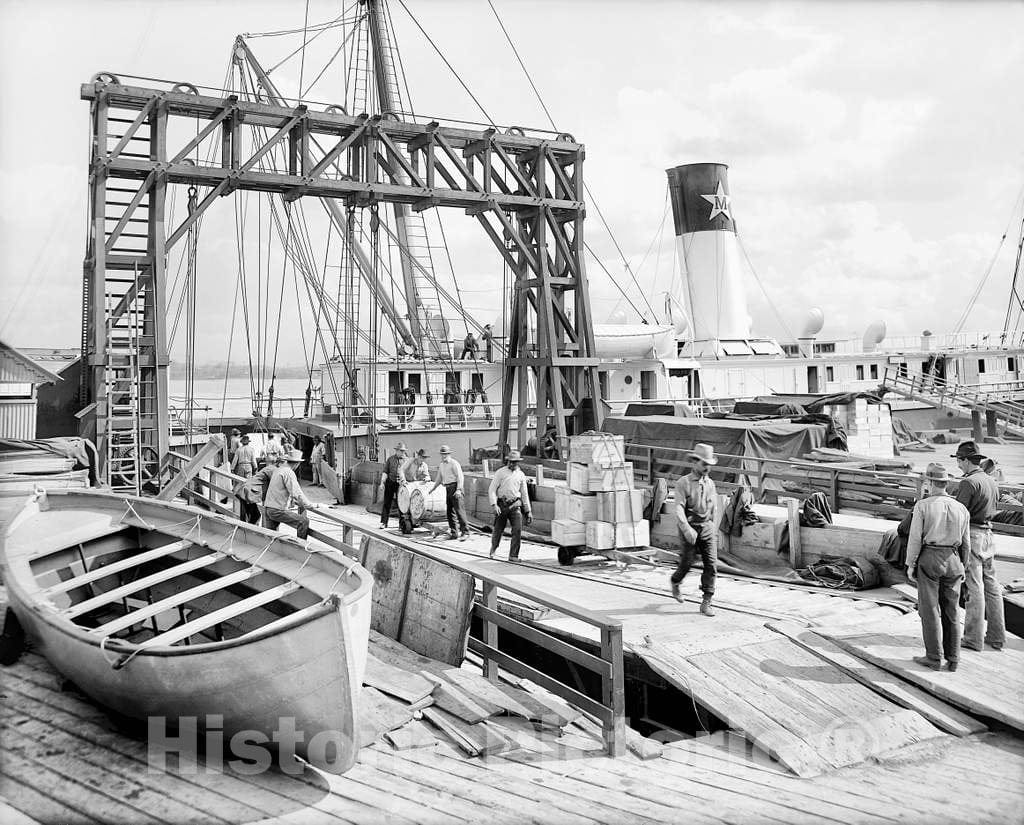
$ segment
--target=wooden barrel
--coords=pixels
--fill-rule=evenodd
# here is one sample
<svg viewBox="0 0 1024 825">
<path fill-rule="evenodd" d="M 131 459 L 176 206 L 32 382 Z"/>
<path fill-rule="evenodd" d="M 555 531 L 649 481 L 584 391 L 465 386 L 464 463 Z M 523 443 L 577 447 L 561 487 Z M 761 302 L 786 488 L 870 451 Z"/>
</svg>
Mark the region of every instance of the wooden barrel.
<svg viewBox="0 0 1024 825">
<path fill-rule="evenodd" d="M 398 490 L 398 506 L 399 512 L 408 513 L 414 523 L 442 520 L 446 517 L 446 492 L 444 487 L 439 487 L 431 493 L 432 482 L 409 482 Z"/>
</svg>

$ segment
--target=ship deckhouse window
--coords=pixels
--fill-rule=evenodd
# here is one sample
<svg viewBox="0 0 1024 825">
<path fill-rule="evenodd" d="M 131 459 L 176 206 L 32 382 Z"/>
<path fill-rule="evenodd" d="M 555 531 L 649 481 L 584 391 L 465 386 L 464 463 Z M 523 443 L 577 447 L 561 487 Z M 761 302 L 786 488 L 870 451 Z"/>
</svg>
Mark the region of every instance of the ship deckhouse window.
<svg viewBox="0 0 1024 825">
<path fill-rule="evenodd" d="M 813 346 L 813 352 L 816 354 L 835 354 L 835 343 L 815 343 Z"/>
<path fill-rule="evenodd" d="M 729 356 L 748 356 L 753 354 L 751 349 L 745 342 L 739 341 L 734 341 L 730 342 L 722 342 L 722 348 L 725 354 Z"/>
<path fill-rule="evenodd" d="M 878 379 L 878 364 L 871 364 L 869 369 L 870 379 Z"/>
<path fill-rule="evenodd" d="M 1007 369 L 1010 373 L 1015 371 L 1015 357 L 1007 357 Z"/>
<path fill-rule="evenodd" d="M 830 366 L 826 366 L 826 381 L 830 382 L 834 381 L 834 367 Z"/>
<path fill-rule="evenodd" d="M 978 370 L 979 374 L 984 374 L 986 370 L 985 367 L 985 359 L 978 359 Z"/>
<path fill-rule="evenodd" d="M 865 370 L 864 365 L 856 365 L 856 380 L 864 380 L 865 376 Z"/>
<path fill-rule="evenodd" d="M 758 355 L 773 355 L 778 353 L 778 349 L 774 344 L 767 342 L 752 342 L 751 347 L 754 353 Z"/>
</svg>

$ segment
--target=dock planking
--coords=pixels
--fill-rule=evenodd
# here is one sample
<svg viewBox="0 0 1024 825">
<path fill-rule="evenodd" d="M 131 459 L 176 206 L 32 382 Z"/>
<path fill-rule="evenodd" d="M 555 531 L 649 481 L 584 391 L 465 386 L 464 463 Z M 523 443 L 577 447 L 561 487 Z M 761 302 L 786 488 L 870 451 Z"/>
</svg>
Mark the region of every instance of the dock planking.
<svg viewBox="0 0 1024 825">
<path fill-rule="evenodd" d="M 1002 652 L 996 652 L 987 647 L 981 652 L 962 649 L 959 669 L 954 674 L 946 670 L 934 671 L 917 664 L 911 659 L 924 653 L 919 619 L 915 616 L 907 616 L 898 621 L 881 624 L 819 629 L 820 633 L 851 654 L 914 684 L 969 713 L 997 720 L 1020 731 L 1024 731 L 1024 641 L 1010 635 Z"/>
</svg>

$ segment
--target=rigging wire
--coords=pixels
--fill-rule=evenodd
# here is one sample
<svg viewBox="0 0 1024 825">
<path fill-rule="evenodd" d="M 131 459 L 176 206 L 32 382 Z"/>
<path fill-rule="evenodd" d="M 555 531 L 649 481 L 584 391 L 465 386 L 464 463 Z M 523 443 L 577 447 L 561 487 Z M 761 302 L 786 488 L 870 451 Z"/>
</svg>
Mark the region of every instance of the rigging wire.
<svg viewBox="0 0 1024 825">
<path fill-rule="evenodd" d="M 591 255 L 600 268 L 605 272 L 609 279 L 634 311 L 642 318 L 644 317 L 642 311 L 633 302 L 618 282 L 594 251 L 588 242 L 584 241 L 584 247 Z"/>
<path fill-rule="evenodd" d="M 404 0 L 398 0 L 398 1 L 410 18 L 433 48 L 438 55 L 487 120 L 491 126 L 496 126 L 496 123 L 477 98 L 472 92 L 452 65 L 444 55 L 440 49 L 409 9 Z"/>
<path fill-rule="evenodd" d="M 583 181 L 583 190 L 589 198 L 622 261 L 624 268 L 632 280 L 649 311 L 655 319 L 657 315 L 647 298 L 646 292 L 640 285 L 602 211 L 587 183 Z M 560 131 L 553 118 L 517 49 L 492 0 L 487 1 L 516 58 L 547 117 L 550 124 L 555 131 Z M 644 313 L 638 313 L 645 324 L 649 323 Z"/>
<path fill-rule="evenodd" d="M 737 237 L 737 243 L 743 254 L 748 266 L 772 311 L 775 315 L 785 333 L 791 341 L 796 341 L 797 339 L 772 300 L 757 272 L 754 267 L 746 248 L 738 234 Z"/>
<path fill-rule="evenodd" d="M 1022 186 L 1011 211 L 1011 216 L 1006 228 L 1002 234 L 996 249 L 986 269 L 975 290 L 961 314 L 953 330 L 954 334 L 960 333 L 968 318 L 990 275 L 1011 227 L 1019 204 L 1024 196 L 1024 186 Z"/>
</svg>

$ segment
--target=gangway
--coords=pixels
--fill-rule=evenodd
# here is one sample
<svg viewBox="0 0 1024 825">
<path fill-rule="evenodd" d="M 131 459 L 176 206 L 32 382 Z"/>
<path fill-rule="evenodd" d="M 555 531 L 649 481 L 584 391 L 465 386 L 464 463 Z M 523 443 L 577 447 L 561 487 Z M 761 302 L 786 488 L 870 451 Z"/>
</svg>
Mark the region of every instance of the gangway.
<svg viewBox="0 0 1024 825">
<path fill-rule="evenodd" d="M 1006 434 L 1024 438 L 1024 401 L 1019 400 L 1024 393 L 1024 382 L 1003 382 L 990 387 L 983 385 L 967 385 L 924 373 L 907 371 L 900 367 L 887 367 L 883 376 L 883 390 L 896 393 L 906 398 L 971 415 L 976 439 L 982 438 L 981 419 L 984 414 L 987 436 L 997 436 L 1000 421 Z"/>
</svg>

